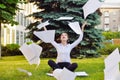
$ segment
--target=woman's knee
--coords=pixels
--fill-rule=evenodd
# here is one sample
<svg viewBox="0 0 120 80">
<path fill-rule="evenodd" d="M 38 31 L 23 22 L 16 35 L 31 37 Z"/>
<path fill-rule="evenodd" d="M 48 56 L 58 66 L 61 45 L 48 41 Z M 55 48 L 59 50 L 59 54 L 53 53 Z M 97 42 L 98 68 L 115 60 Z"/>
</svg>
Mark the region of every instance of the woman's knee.
<svg viewBox="0 0 120 80">
<path fill-rule="evenodd" d="M 72 66 L 76 68 L 78 67 L 78 64 L 76 63 L 72 63 Z"/>
<path fill-rule="evenodd" d="M 73 63 L 71 64 L 67 67 L 70 71 L 74 72 L 75 70 L 78 66 L 78 64 L 77 63 Z"/>
<path fill-rule="evenodd" d="M 49 65 L 55 63 L 53 60 L 49 60 L 48 63 Z"/>
</svg>

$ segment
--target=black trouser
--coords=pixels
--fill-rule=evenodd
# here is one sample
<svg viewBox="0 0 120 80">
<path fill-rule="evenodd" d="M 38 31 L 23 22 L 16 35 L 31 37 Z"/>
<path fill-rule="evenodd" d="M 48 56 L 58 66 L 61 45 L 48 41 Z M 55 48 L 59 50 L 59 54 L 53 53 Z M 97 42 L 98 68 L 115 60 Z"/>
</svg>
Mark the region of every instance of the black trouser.
<svg viewBox="0 0 120 80">
<path fill-rule="evenodd" d="M 65 67 L 71 71 L 76 71 L 74 70 L 78 67 L 77 63 L 73 63 L 71 64 L 68 62 L 60 62 L 56 64 L 53 60 L 49 60 L 48 63 L 49 66 L 54 70 L 60 68 L 58 69 L 63 69 Z"/>
</svg>

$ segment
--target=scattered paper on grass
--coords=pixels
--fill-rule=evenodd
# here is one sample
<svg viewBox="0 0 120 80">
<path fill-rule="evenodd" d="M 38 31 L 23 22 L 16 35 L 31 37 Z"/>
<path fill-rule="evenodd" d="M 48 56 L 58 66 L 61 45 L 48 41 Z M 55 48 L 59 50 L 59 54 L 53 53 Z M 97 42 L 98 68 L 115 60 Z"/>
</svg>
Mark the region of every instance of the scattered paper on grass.
<svg viewBox="0 0 120 80">
<path fill-rule="evenodd" d="M 46 75 L 53 77 L 53 73 L 46 73 Z"/>
<path fill-rule="evenodd" d="M 64 69 L 55 69 L 53 72 L 53 77 L 54 77 L 58 80 L 62 80 L 60 78 L 61 76 L 60 75 L 63 70 Z"/>
<path fill-rule="evenodd" d="M 84 71 L 80 72 L 75 72 L 76 76 L 90 76 Z M 53 73 L 46 73 L 46 75 L 53 77 Z"/>
<path fill-rule="evenodd" d="M 63 69 L 60 75 L 60 80 L 75 80 L 75 79 L 77 75 L 73 72 L 67 69 L 68 68 L 63 68 Z"/>
<path fill-rule="evenodd" d="M 73 80 L 77 77 L 75 76 L 87 76 L 89 75 L 85 72 L 84 71 L 80 72 L 72 72 L 69 70 L 65 68 L 63 69 L 56 69 L 52 72 L 54 73 L 46 73 L 46 75 L 53 77 L 54 77 L 58 80 Z"/>
<path fill-rule="evenodd" d="M 74 73 L 78 76 L 88 76 L 88 74 L 87 73 L 83 71 L 84 72 L 76 72 Z"/>
<path fill-rule="evenodd" d="M 22 72 L 26 73 L 28 76 L 32 76 L 32 73 L 24 69 L 20 68 L 17 69 L 21 72 Z"/>
</svg>

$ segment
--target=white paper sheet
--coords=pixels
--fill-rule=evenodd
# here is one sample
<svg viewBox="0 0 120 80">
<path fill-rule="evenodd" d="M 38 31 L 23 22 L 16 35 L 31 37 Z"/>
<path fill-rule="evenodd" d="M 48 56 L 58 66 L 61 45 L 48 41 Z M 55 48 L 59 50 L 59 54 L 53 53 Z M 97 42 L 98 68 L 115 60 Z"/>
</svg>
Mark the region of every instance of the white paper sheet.
<svg viewBox="0 0 120 80">
<path fill-rule="evenodd" d="M 105 64 L 105 68 L 109 70 L 111 69 L 115 66 L 119 64 L 120 60 L 120 56 L 118 48 L 117 48 L 104 60 Z"/>
<path fill-rule="evenodd" d="M 49 21 L 45 21 L 47 22 L 40 23 L 37 27 L 38 29 L 42 29 L 41 28 L 46 26 L 50 24 Z"/>
<path fill-rule="evenodd" d="M 104 80 L 120 80 L 120 69 L 118 68 L 120 68 L 119 64 L 120 60 L 120 56 L 118 48 L 117 48 L 104 60 L 105 64 L 104 75 Z"/>
<path fill-rule="evenodd" d="M 104 71 L 104 80 L 120 80 L 120 76 L 119 78 L 120 74 L 119 67 L 119 64 L 116 65 L 111 69 L 110 70 L 106 69 Z"/>
<path fill-rule="evenodd" d="M 55 69 L 53 72 L 53 77 L 54 77 L 58 80 L 60 80 L 61 75 L 60 77 L 60 75 L 62 71 L 62 69 Z"/>
<path fill-rule="evenodd" d="M 104 3 L 99 1 L 101 0 L 88 0 L 88 2 L 83 6 L 84 16 L 85 20 L 86 18 L 89 14 L 96 12 L 95 11 Z"/>
<path fill-rule="evenodd" d="M 53 77 L 53 73 L 46 73 L 46 75 Z"/>
<path fill-rule="evenodd" d="M 83 71 L 84 72 L 76 72 L 74 73 L 78 76 L 88 76 L 88 74 L 87 73 Z"/>
<path fill-rule="evenodd" d="M 28 76 L 32 76 L 32 73 L 24 69 L 20 68 L 18 68 L 18 71 L 26 73 Z"/>
<path fill-rule="evenodd" d="M 27 45 L 26 43 L 24 44 L 19 48 L 22 53 L 25 57 L 29 63 L 30 65 L 35 64 L 39 65 L 40 63 L 40 59 L 39 58 L 42 51 L 42 47 L 39 46 L 33 43 L 34 44 Z"/>
<path fill-rule="evenodd" d="M 61 69 L 57 69 L 53 71 L 53 76 L 58 80 L 75 80 L 76 76 L 77 75 L 73 72 L 72 72 L 69 70 L 65 68 Z"/>
<path fill-rule="evenodd" d="M 76 76 L 89 76 L 86 72 L 82 71 L 83 72 L 75 72 Z M 46 73 L 46 75 L 51 76 L 53 76 L 53 73 Z"/>
<path fill-rule="evenodd" d="M 54 41 L 55 34 L 55 30 L 48 30 L 46 31 L 34 31 L 34 34 L 43 41 L 47 43 L 50 43 Z"/>
<path fill-rule="evenodd" d="M 63 70 L 60 75 L 60 80 L 75 80 L 76 76 L 77 75 L 73 72 L 72 72 L 66 68 L 63 68 Z"/>
<path fill-rule="evenodd" d="M 82 34 L 83 33 L 80 27 L 79 22 L 71 22 L 68 24 L 73 31 L 77 34 Z"/>
<path fill-rule="evenodd" d="M 61 17 L 57 19 L 54 20 L 71 20 L 75 17 Z"/>
</svg>

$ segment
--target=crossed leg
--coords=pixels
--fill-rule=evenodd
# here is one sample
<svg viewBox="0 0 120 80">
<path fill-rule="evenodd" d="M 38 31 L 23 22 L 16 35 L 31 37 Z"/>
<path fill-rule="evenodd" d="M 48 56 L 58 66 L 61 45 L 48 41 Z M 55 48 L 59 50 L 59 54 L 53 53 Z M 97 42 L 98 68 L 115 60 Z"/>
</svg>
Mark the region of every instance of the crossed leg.
<svg viewBox="0 0 120 80">
<path fill-rule="evenodd" d="M 49 60 L 48 63 L 48 64 L 53 70 L 58 69 L 63 69 L 65 67 L 71 71 L 73 71 L 73 73 L 78 66 L 77 63 L 73 63 L 71 64 L 67 62 L 61 62 L 56 64 L 53 60 Z"/>
</svg>

